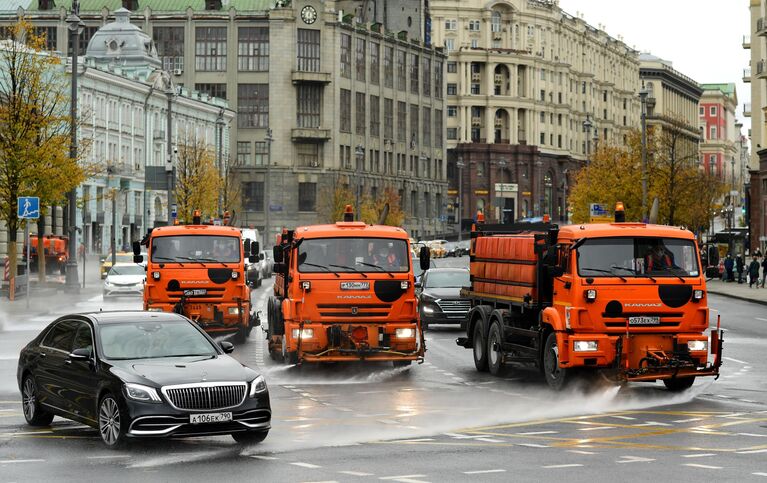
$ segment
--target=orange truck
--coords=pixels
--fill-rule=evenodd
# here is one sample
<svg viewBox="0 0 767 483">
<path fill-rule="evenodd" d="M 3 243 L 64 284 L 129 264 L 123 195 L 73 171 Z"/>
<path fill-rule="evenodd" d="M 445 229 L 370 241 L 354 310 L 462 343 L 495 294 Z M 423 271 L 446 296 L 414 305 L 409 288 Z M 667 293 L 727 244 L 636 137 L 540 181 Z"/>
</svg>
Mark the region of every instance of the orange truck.
<svg viewBox="0 0 767 483">
<path fill-rule="evenodd" d="M 254 327 L 259 325 L 258 313 L 251 313 L 250 289 L 246 282 L 245 265 L 246 256 L 252 263 L 259 250 L 258 242 L 242 238 L 240 229 L 228 226 L 201 225 L 199 213 L 195 213 L 192 224 L 153 228 L 142 241 L 133 243 L 134 262 L 141 263 L 144 258 L 140 255 L 141 243 L 147 247 L 147 275 L 143 294 L 144 310 L 179 313 L 193 320 L 210 335 L 217 335 L 234 333 L 236 342 L 244 342 Z"/>
<path fill-rule="evenodd" d="M 389 226 L 373 225 L 352 221 L 351 207 L 347 207 L 343 221 L 334 224 L 306 226 L 283 232 L 273 250 L 275 282 L 273 295 L 268 302 L 268 326 L 267 335 L 270 357 L 292 363 L 343 361 L 392 361 L 395 366 L 407 366 L 413 361 L 423 362 L 425 343 L 418 316 L 408 235 L 403 229 Z M 429 259 L 428 248 L 422 248 L 419 263 L 428 267 Z"/>
<path fill-rule="evenodd" d="M 522 223 L 507 225 L 475 225 L 471 235 L 470 264 L 471 286 L 462 289 L 462 295 L 472 301 L 466 337 L 457 338 L 457 345 L 472 349 L 476 370 L 498 374 L 506 363 L 528 363 L 539 367 L 551 388 L 561 389 L 578 373 L 600 373 L 617 382 L 662 380 L 670 391 L 689 389 L 697 376 L 718 376 L 722 358 L 722 332 L 717 324 L 708 337 L 709 317 L 705 277 L 701 270 L 698 247 L 692 232 L 676 227 L 623 222 L 623 212 L 619 206 L 615 223 L 562 226 L 546 223 Z"/>
<path fill-rule="evenodd" d="M 68 250 L 68 236 L 47 235 L 43 237 L 43 243 L 46 271 L 50 272 L 59 271 L 63 276 L 66 272 L 66 265 L 69 257 Z M 33 270 L 37 270 L 37 265 L 38 255 L 37 251 L 38 247 L 38 236 L 30 236 L 30 266 Z M 26 248 L 22 254 L 26 255 Z"/>
</svg>

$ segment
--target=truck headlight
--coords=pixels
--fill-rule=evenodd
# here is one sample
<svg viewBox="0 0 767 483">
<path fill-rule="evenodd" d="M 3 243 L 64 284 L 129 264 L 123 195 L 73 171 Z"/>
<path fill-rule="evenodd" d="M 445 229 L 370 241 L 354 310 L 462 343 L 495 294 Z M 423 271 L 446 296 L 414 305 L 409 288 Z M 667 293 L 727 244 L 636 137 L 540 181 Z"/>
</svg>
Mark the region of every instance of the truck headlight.
<svg viewBox="0 0 767 483">
<path fill-rule="evenodd" d="M 400 286 L 402 290 L 407 290 L 409 287 L 410 286 L 409 281 L 402 281 Z"/>
<path fill-rule="evenodd" d="M 702 290 L 694 290 L 693 295 L 693 299 L 697 301 L 703 299 L 704 295 L 704 291 Z"/>
<path fill-rule="evenodd" d="M 258 394 L 266 391 L 267 387 L 264 377 L 262 375 L 258 375 L 250 384 L 249 397 L 254 397 Z"/>
<path fill-rule="evenodd" d="M 306 291 L 310 291 L 311 289 L 311 282 L 309 281 L 302 281 L 301 284 L 301 288 Z"/>
<path fill-rule="evenodd" d="M 597 290 L 595 289 L 588 289 L 584 291 L 584 297 L 585 297 L 587 301 L 592 302 L 596 300 L 597 296 Z"/>
<path fill-rule="evenodd" d="M 693 340 L 687 342 L 687 344 L 689 351 L 707 351 L 708 347 L 708 341 L 702 340 Z"/>
<path fill-rule="evenodd" d="M 299 338 L 299 332 L 300 334 L 300 338 L 303 339 L 309 339 L 313 338 L 313 329 L 309 328 L 305 329 L 293 329 L 292 332 L 292 336 L 295 340 Z"/>
<path fill-rule="evenodd" d="M 597 341 L 575 341 L 573 345 L 573 350 L 576 352 L 581 352 L 598 351 L 598 345 Z"/>
<path fill-rule="evenodd" d="M 157 392 L 154 388 L 138 384 L 130 383 L 125 383 L 125 394 L 130 398 L 138 401 L 151 402 L 162 402 Z"/>
<path fill-rule="evenodd" d="M 239 307 L 229 307 L 228 310 L 228 314 L 231 315 L 239 315 L 240 312 Z"/>
<path fill-rule="evenodd" d="M 411 328 L 399 328 L 395 330 L 395 337 L 398 338 L 413 338 L 415 335 L 415 330 Z"/>
<path fill-rule="evenodd" d="M 160 272 L 158 271 L 153 271 L 152 276 L 153 279 L 155 280 L 159 280 L 160 278 Z"/>
</svg>

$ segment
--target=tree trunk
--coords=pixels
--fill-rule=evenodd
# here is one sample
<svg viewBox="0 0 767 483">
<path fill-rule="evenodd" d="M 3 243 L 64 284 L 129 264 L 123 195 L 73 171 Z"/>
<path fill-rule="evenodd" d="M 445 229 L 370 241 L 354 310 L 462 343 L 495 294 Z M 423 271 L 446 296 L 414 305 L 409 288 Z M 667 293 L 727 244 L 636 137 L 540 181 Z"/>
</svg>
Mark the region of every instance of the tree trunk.
<svg viewBox="0 0 767 483">
<path fill-rule="evenodd" d="M 46 280 L 46 261 L 44 249 L 45 219 L 45 215 L 41 209 L 37 224 L 37 258 L 38 280 L 42 285 Z"/>
<path fill-rule="evenodd" d="M 18 220 L 15 215 L 16 205 L 14 197 L 12 203 L 13 216 L 9 217 L 7 224 L 8 242 L 8 254 L 10 265 L 10 278 L 15 279 L 18 270 L 17 255 L 17 238 Z"/>
</svg>

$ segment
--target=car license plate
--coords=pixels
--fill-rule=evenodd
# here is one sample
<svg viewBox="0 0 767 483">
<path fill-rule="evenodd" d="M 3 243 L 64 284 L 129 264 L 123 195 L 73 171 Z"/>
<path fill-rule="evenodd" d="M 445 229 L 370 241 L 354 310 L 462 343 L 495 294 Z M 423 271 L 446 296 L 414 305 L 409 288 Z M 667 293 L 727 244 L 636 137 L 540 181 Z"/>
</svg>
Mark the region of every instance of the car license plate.
<svg viewBox="0 0 767 483">
<path fill-rule="evenodd" d="M 188 290 L 184 290 L 184 296 L 188 297 L 191 296 L 197 296 L 206 295 L 207 293 L 207 289 L 186 289 Z"/>
<path fill-rule="evenodd" d="M 195 424 L 216 423 L 232 421 L 232 412 L 222 412 L 220 413 L 192 414 L 190 416 L 190 423 Z"/>
<path fill-rule="evenodd" d="M 660 317 L 654 316 L 638 316 L 636 317 L 629 317 L 629 325 L 660 325 Z"/>
</svg>

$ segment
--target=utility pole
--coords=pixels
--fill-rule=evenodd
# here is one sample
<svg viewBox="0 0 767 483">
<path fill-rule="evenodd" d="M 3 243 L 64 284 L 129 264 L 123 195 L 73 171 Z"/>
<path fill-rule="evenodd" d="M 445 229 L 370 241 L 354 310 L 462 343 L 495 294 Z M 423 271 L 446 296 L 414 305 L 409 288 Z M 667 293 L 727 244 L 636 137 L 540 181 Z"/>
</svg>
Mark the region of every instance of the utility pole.
<svg viewBox="0 0 767 483">
<path fill-rule="evenodd" d="M 70 128 L 70 158 L 77 161 L 78 153 L 77 128 L 77 84 L 79 45 L 79 38 L 84 25 L 79 16 L 79 4 L 78 0 L 73 0 L 70 14 L 66 20 L 72 41 L 71 103 L 70 108 L 71 123 Z M 65 288 L 68 293 L 79 293 L 78 269 L 77 264 L 77 244 L 76 211 L 77 194 L 76 188 L 72 188 L 67 194 L 68 241 L 68 256 L 66 264 Z"/>
<path fill-rule="evenodd" d="M 265 139 L 267 143 L 267 157 L 266 176 L 264 185 L 265 189 L 265 204 L 264 208 L 265 212 L 265 223 L 263 239 L 264 241 L 264 247 L 266 248 L 272 245 L 270 241 L 270 211 L 271 207 L 270 198 L 270 181 L 271 151 L 271 145 L 273 140 L 272 129 L 268 127 L 266 137 Z"/>
<path fill-rule="evenodd" d="M 218 139 L 217 148 L 217 160 L 220 183 L 218 197 L 218 206 L 217 213 L 219 217 L 223 219 L 224 207 L 225 174 L 223 170 L 222 155 L 222 141 L 224 121 L 223 116 L 223 110 L 222 108 L 216 121 Z"/>
<path fill-rule="evenodd" d="M 647 168 L 647 150 L 646 127 L 646 105 L 649 92 L 645 87 L 643 82 L 639 93 L 641 105 L 641 147 L 642 169 L 642 221 L 648 221 L 647 204 L 648 177 Z"/>
<path fill-rule="evenodd" d="M 461 156 L 459 156 L 455 166 L 458 168 L 459 175 L 458 180 L 458 208 L 457 212 L 458 224 L 458 242 L 462 241 L 462 217 L 463 207 L 462 184 L 462 171 L 465 166 Z"/>
</svg>

